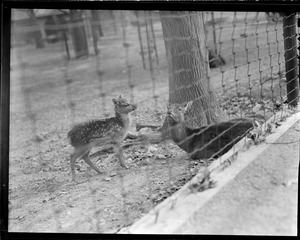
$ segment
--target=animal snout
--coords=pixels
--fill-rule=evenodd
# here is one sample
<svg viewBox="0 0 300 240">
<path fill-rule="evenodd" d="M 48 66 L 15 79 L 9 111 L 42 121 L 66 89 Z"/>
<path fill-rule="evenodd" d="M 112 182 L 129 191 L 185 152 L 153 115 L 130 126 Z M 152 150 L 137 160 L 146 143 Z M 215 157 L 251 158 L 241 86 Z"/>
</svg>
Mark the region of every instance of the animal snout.
<svg viewBox="0 0 300 240">
<path fill-rule="evenodd" d="M 173 118 L 174 118 L 175 115 L 174 114 L 170 109 L 168 112 L 167 110 L 167 116 L 169 116 Z"/>
</svg>

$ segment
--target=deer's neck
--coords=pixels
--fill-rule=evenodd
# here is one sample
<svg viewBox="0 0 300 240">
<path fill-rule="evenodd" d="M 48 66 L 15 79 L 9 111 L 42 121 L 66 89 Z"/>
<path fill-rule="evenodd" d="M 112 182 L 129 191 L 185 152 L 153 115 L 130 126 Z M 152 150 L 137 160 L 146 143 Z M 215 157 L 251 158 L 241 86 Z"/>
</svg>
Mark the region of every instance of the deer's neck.
<svg viewBox="0 0 300 240">
<path fill-rule="evenodd" d="M 178 123 L 178 124 L 171 126 L 171 135 L 174 142 L 182 149 L 186 151 L 188 150 L 187 147 L 188 149 L 189 141 L 191 141 L 187 139 L 188 135 L 186 126 L 182 123 Z"/>
<path fill-rule="evenodd" d="M 125 127 L 125 128 L 130 126 L 131 120 L 130 114 L 126 113 L 128 114 L 121 114 L 117 112 L 115 113 L 116 117 L 116 118 L 120 124 L 121 125 Z"/>
</svg>

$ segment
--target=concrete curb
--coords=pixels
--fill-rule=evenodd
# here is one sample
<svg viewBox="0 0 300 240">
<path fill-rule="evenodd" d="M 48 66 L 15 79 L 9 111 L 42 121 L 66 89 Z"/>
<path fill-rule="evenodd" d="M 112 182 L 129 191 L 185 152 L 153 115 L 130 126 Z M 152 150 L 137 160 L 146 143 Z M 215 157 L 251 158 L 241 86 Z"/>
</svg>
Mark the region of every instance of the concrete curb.
<svg viewBox="0 0 300 240">
<path fill-rule="evenodd" d="M 287 117 L 276 130 L 276 132 L 266 136 L 266 141 L 261 143 L 258 145 L 252 145 L 245 152 L 245 146 L 249 146 L 250 139 L 244 138 L 240 141 L 228 152 L 215 161 L 208 167 L 211 179 L 217 181 L 216 187 L 201 192 L 193 193 L 188 188 L 191 182 L 196 181 L 200 173 L 193 178 L 190 182 L 186 184 L 179 190 L 166 200 L 159 204 L 146 215 L 131 226 L 120 230 L 119 233 L 150 234 L 172 234 L 189 219 L 194 216 L 197 211 L 216 194 L 226 185 L 232 180 L 259 155 L 266 150 L 270 146 L 266 142 L 272 143 L 276 141 L 280 137 L 292 126 L 300 119 L 300 115 L 299 108 L 294 114 L 290 116 L 290 112 L 287 108 L 284 112 L 280 112 L 274 115 L 262 125 L 263 132 L 267 130 L 268 124 L 276 122 L 286 117 Z"/>
</svg>

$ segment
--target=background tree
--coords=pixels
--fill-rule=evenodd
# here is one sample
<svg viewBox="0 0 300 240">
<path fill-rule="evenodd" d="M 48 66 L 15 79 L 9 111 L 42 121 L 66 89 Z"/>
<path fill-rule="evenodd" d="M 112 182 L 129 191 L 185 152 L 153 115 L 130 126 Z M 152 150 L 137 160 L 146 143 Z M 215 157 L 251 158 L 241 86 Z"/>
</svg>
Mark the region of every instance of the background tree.
<svg viewBox="0 0 300 240">
<path fill-rule="evenodd" d="M 205 43 L 205 32 L 203 20 L 201 13 L 197 12 L 160 12 L 163 33 L 165 44 L 169 73 L 169 102 L 172 104 L 186 102 L 193 100 L 193 104 L 190 111 L 186 114 L 193 120 L 189 123 L 196 127 L 218 122 L 227 118 L 221 110 L 219 106 L 215 95 L 210 86 L 208 76 L 209 72 L 208 55 Z"/>
<path fill-rule="evenodd" d="M 187 113 L 188 125 L 192 127 L 198 127 L 227 120 L 228 116 L 221 111 L 214 93 L 211 89 L 208 76 L 209 72 L 208 55 L 205 43 L 205 32 L 203 20 L 201 13 L 196 12 L 172 11 L 162 11 L 160 14 L 168 64 L 169 80 L 169 104 L 187 102 L 193 99 L 193 104 Z M 151 133 L 143 135 L 153 143 L 157 143 L 169 138 L 168 124 L 165 119 L 163 126 L 155 133 Z"/>
</svg>

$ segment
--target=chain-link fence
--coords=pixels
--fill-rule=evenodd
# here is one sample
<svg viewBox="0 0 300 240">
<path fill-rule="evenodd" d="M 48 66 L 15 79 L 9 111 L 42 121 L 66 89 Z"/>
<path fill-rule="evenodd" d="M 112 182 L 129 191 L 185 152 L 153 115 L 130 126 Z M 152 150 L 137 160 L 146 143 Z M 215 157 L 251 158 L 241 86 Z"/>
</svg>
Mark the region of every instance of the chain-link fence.
<svg viewBox="0 0 300 240">
<path fill-rule="evenodd" d="M 299 86 L 295 31 L 297 14 L 288 14 L 257 12 L 180 12 L 85 10 L 32 10 L 12 10 L 12 31 L 10 105 L 10 184 L 9 188 L 10 212 L 10 231 L 113 232 L 131 224 L 187 183 L 197 172 L 199 168 L 221 160 L 220 156 L 226 152 L 243 137 L 248 136 L 257 144 L 264 139 L 257 135 L 253 137 L 253 132 L 267 120 L 279 114 L 283 117 L 289 107 L 297 105 Z M 120 129 L 110 128 L 94 128 L 100 138 L 95 147 L 91 143 L 94 137 L 80 143 L 75 149 L 87 148 L 91 150 L 90 159 L 104 173 L 98 174 L 85 163 L 86 152 L 79 156 L 75 164 L 76 182 L 71 178 L 70 156 L 75 150 L 70 144 L 67 135 L 74 125 L 96 119 L 114 117 L 116 111 L 119 118 L 116 122 L 109 121 Z M 123 157 L 128 169 L 121 167 L 109 145 L 102 149 L 105 135 L 112 136 L 113 131 L 126 132 L 129 124 L 129 138 L 122 141 Z M 118 99 L 120 95 L 129 102 L 137 104 L 137 109 L 131 113 L 131 122 L 125 116 L 123 110 L 115 110 L 112 99 Z M 275 121 L 269 130 L 276 131 Z"/>
</svg>

